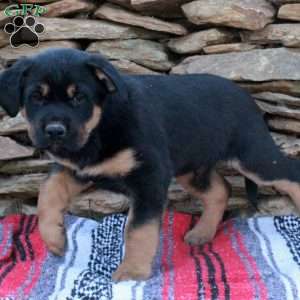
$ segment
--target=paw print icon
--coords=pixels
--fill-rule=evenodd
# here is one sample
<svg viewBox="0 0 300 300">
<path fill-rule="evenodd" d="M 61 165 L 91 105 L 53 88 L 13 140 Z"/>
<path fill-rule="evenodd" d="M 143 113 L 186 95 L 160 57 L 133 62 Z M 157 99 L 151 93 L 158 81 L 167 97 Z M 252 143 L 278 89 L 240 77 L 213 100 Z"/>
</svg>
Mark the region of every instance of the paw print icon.
<svg viewBox="0 0 300 300">
<path fill-rule="evenodd" d="M 16 16 L 11 23 L 7 23 L 4 28 L 5 32 L 10 35 L 10 43 L 13 48 L 20 47 L 22 45 L 26 45 L 32 47 L 37 47 L 39 44 L 39 38 L 38 34 L 43 33 L 45 29 L 43 24 L 37 23 L 35 18 L 32 16 L 23 17 L 19 16 Z"/>
</svg>

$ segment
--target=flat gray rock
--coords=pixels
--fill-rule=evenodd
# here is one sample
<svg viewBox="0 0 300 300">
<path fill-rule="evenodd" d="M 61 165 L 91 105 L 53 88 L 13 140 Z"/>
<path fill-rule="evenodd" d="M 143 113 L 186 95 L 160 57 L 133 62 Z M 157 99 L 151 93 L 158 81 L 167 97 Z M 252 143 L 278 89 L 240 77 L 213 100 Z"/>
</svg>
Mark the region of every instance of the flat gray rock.
<svg viewBox="0 0 300 300">
<path fill-rule="evenodd" d="M 289 108 L 283 105 L 276 104 L 276 105 L 264 101 L 258 100 L 256 100 L 256 102 L 259 107 L 262 111 L 271 115 L 280 116 L 288 118 L 292 118 L 295 119 L 300 120 L 300 111 L 299 109 Z"/>
<path fill-rule="evenodd" d="M 78 13 L 88 12 L 92 11 L 96 9 L 96 6 L 91 2 L 80 0 L 60 0 L 62 1 L 58 1 L 45 5 L 47 11 L 44 15 L 44 16 L 51 17 L 56 17 L 61 16 L 72 15 Z"/>
<path fill-rule="evenodd" d="M 184 60 L 178 65 L 172 69 L 172 73 L 182 74 L 203 73 L 209 73 L 221 76 L 238 81 L 260 81 L 283 80 L 300 80 L 300 51 L 292 50 L 285 48 L 275 48 L 273 49 L 261 49 L 244 52 L 220 54 L 201 56 L 192 56 Z"/>
<path fill-rule="evenodd" d="M 230 52 L 242 52 L 251 50 L 256 49 L 261 47 L 259 46 L 254 44 L 244 43 L 228 43 L 226 44 L 222 44 L 207 46 L 203 48 L 203 52 L 207 54 L 227 53 Z"/>
<path fill-rule="evenodd" d="M 117 60 L 121 59 L 131 61 L 151 69 L 161 71 L 167 71 L 171 69 L 174 64 L 169 58 L 166 50 L 164 46 L 157 42 L 145 40 L 135 39 L 129 40 L 102 41 L 92 43 L 88 48 L 87 51 L 98 51 L 109 59 L 113 60 L 113 59 Z"/>
<path fill-rule="evenodd" d="M 8 160 L 20 158 L 24 158 L 33 156 L 34 152 L 34 149 L 30 147 L 25 147 L 16 143 L 15 141 L 8 137 L 0 137 L 0 160 Z"/>
<path fill-rule="evenodd" d="M 275 10 L 271 4 L 264 0 L 198 0 L 183 5 L 182 8 L 184 13 L 191 23 L 198 24 L 214 24 L 251 30 L 256 30 L 264 28 L 267 24 L 272 22 L 275 14 Z"/>
<path fill-rule="evenodd" d="M 187 34 L 187 31 L 182 25 L 161 20 L 155 17 L 143 16 L 139 14 L 123 9 L 116 5 L 106 3 L 101 6 L 95 13 L 96 18 L 104 19 L 116 22 L 140 27 L 151 30 L 164 32 L 179 35 L 183 35 Z"/>
<path fill-rule="evenodd" d="M 280 106 L 294 107 L 298 107 L 296 108 L 300 109 L 300 98 L 284 94 L 278 93 L 267 92 L 263 92 L 261 93 L 253 94 L 252 96 L 256 99 L 266 101 L 264 102 L 269 102 Z"/>
<path fill-rule="evenodd" d="M 19 133 L 23 133 L 27 131 L 27 125 L 24 119 L 20 113 L 17 116 L 12 118 L 8 116 L 5 116 L 0 122 L 0 135 L 3 136 L 8 136 L 13 135 Z"/>
<path fill-rule="evenodd" d="M 1 47 L 5 46 L 9 44 L 9 35 L 4 32 L 4 30 L 1 30 L 0 33 L 0 47 Z"/>
<path fill-rule="evenodd" d="M 263 30 L 252 32 L 245 32 L 241 33 L 243 40 L 247 42 L 254 42 L 260 44 L 281 44 L 288 47 L 300 47 L 300 23 L 289 23 L 287 24 L 273 24 L 266 26 Z"/>
<path fill-rule="evenodd" d="M 267 121 L 269 128 L 282 132 L 284 132 L 290 134 L 290 133 L 299 135 L 300 133 L 300 121 L 292 119 L 288 119 L 281 117 L 272 117 Z"/>
<path fill-rule="evenodd" d="M 295 21 L 300 21 L 300 3 L 296 3 L 294 4 L 287 4 L 280 7 L 277 17 L 280 19 L 290 20 Z"/>
<path fill-rule="evenodd" d="M 239 82 L 239 85 L 247 90 L 251 93 L 260 93 L 267 92 L 292 95 L 300 97 L 300 81 L 286 80 L 274 80 L 276 81 L 256 82 Z"/>
<path fill-rule="evenodd" d="M 111 61 L 110 61 L 119 71 L 123 73 L 135 75 L 141 74 L 145 74 L 156 75 L 161 73 L 156 72 L 144 67 L 137 64 L 131 61 L 125 60 L 113 60 Z"/>
<path fill-rule="evenodd" d="M 45 25 L 45 32 L 39 35 L 39 40 L 57 40 L 80 39 L 108 40 L 115 39 L 129 39 L 138 38 L 153 39 L 166 37 L 163 33 L 148 30 L 131 26 L 123 25 L 101 20 L 70 19 L 64 18 L 52 18 L 40 17 L 38 21 Z"/>
<path fill-rule="evenodd" d="M 6 161 L 1 163 L 3 164 L 0 164 L 0 174 L 6 174 L 13 175 L 20 174 L 37 173 L 41 173 L 49 171 L 51 163 L 52 164 L 53 164 L 50 160 L 38 159 L 21 159 L 23 160 L 13 161 Z"/>
<path fill-rule="evenodd" d="M 5 178 L 0 178 L 0 198 L 7 197 L 17 197 L 21 199 L 31 199 L 37 197 L 40 185 L 47 178 L 47 174 L 35 173 L 37 174 L 28 174 L 24 175 L 12 176 Z"/>
<path fill-rule="evenodd" d="M 233 41 L 235 35 L 231 32 L 227 30 L 217 29 L 210 29 L 204 30 L 198 32 L 192 33 L 183 37 L 171 39 L 168 43 L 168 47 L 175 53 L 184 54 L 199 53 L 203 48 L 210 45 L 221 44 L 228 42 Z"/>
</svg>

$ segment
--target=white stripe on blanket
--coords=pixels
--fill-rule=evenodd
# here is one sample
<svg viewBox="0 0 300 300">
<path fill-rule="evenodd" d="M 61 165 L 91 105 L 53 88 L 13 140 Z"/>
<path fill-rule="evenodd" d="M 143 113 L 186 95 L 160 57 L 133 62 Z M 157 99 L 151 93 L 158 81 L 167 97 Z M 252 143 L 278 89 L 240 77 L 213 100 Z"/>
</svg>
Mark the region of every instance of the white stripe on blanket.
<svg viewBox="0 0 300 300">
<path fill-rule="evenodd" d="M 92 236 L 91 232 L 97 226 L 97 222 L 91 220 L 85 219 L 79 219 L 69 227 L 67 233 L 67 245 L 68 250 L 66 251 L 65 255 L 62 259 L 64 262 L 59 266 L 56 280 L 55 289 L 53 293 L 49 298 L 49 300 L 59 300 L 66 299 L 70 294 L 70 287 L 73 287 L 74 281 L 78 278 L 81 271 L 87 267 L 90 260 L 91 248 L 92 240 Z"/>
<path fill-rule="evenodd" d="M 287 247 L 286 242 L 280 234 L 276 230 L 274 226 L 274 219 L 269 217 L 249 219 L 248 223 L 250 228 L 256 235 L 260 241 L 260 246 L 266 260 L 275 273 L 280 277 L 285 286 L 287 294 L 287 300 L 296 300 L 295 296 L 300 295 L 300 284 L 299 286 L 300 274 L 299 269 L 293 260 L 293 258 L 288 248 Z"/>
</svg>

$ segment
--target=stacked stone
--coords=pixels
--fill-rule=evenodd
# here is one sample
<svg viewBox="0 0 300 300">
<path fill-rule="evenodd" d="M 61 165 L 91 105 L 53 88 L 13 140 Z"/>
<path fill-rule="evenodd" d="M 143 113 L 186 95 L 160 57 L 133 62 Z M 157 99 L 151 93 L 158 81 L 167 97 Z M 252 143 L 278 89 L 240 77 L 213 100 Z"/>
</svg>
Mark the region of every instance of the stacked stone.
<svg viewBox="0 0 300 300">
<path fill-rule="evenodd" d="M 39 35 L 40 41 L 39 47 L 33 48 L 22 46 L 18 48 L 12 48 L 9 43 L 9 37 L 4 31 L 0 31 L 0 69 L 4 68 L 21 57 L 28 56 L 50 47 L 67 47 L 100 52 L 110 60 L 121 72 L 132 74 L 169 74 L 210 73 L 220 75 L 233 80 L 251 92 L 255 100 L 263 112 L 274 139 L 287 155 L 296 158 L 300 155 L 300 0 L 125 0 L 91 1 L 86 0 L 34 1 L 29 0 L 25 3 L 39 3 L 47 8 L 47 13 L 37 19 L 45 26 L 45 32 Z M 0 213 L 5 214 L 17 211 L 33 213 L 39 186 L 44 179 L 51 163 L 45 156 L 32 148 L 26 133 L 26 125 L 21 116 L 10 118 L 0 111 Z M 92 190 L 75 199 L 70 209 L 73 213 L 86 215 L 124 211 L 128 206 L 128 199 L 121 195 Z M 244 179 L 230 169 L 221 167 L 233 187 L 233 195 L 230 201 L 229 210 L 232 214 L 247 215 L 255 213 L 245 198 Z M 280 195 L 271 188 L 260 189 L 259 213 L 266 214 L 290 213 L 295 209 L 285 196 Z M 197 213 L 201 210 L 201 205 L 192 199 L 174 182 L 169 191 L 170 205 L 182 211 Z M 0 27 L 12 20 L 3 13 L 10 1 L 0 1 Z"/>
</svg>

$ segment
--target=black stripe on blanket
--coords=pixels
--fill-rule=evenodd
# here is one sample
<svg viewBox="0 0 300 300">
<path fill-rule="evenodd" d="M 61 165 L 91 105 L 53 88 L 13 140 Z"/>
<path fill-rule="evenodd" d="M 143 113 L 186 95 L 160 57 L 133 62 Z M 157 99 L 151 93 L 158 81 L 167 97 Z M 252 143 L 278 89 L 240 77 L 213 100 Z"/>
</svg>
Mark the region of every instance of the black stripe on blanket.
<svg viewBox="0 0 300 300">
<path fill-rule="evenodd" d="M 24 231 L 25 225 L 25 215 L 22 215 L 20 221 L 19 229 L 16 232 L 13 237 L 13 242 L 18 253 L 21 261 L 25 261 L 26 259 L 26 252 L 24 247 L 20 239 L 20 237 Z"/>
<path fill-rule="evenodd" d="M 20 237 L 24 231 L 25 227 L 25 222 L 26 216 L 22 215 L 20 219 L 19 226 L 15 233 L 14 232 L 12 244 L 13 242 L 14 246 L 12 249 L 11 255 L 8 261 L 3 261 L 0 265 L 0 271 L 1 269 L 0 278 L 0 285 L 3 280 L 13 269 L 17 262 L 18 258 L 18 256 L 21 261 L 26 261 L 26 252 L 24 247 L 20 239 Z"/>
<path fill-rule="evenodd" d="M 216 283 L 216 271 L 213 263 L 208 255 L 203 251 L 203 247 L 199 247 L 199 255 L 200 253 L 203 257 L 207 266 L 208 270 L 208 281 L 210 285 L 211 291 L 211 299 L 216 300 L 217 300 L 219 295 L 219 291 L 218 287 Z"/>
<path fill-rule="evenodd" d="M 17 262 L 16 257 L 16 253 L 15 249 L 13 249 L 10 259 L 9 263 L 4 269 L 1 273 L 0 276 L 0 284 L 1 286 L 2 282 L 7 275 L 12 271 L 15 266 Z M 2 266 L 4 265 L 0 266 L 0 269 Z"/>
<path fill-rule="evenodd" d="M 212 248 L 212 243 L 209 243 L 208 248 L 208 249 L 213 256 L 214 256 L 216 260 L 219 264 L 221 271 L 221 279 L 224 285 L 224 290 L 225 300 L 229 300 L 230 298 L 230 287 L 227 280 L 225 268 L 224 264 L 219 254 L 215 252 Z"/>
<path fill-rule="evenodd" d="M 202 272 L 200 263 L 199 259 L 195 254 L 195 247 L 190 247 L 190 254 L 193 259 L 194 260 L 196 273 L 198 286 L 197 289 L 198 299 L 204 299 L 205 297 L 205 290 L 202 278 Z M 194 216 L 192 216 L 191 221 L 191 225 L 190 223 L 189 230 L 190 230 L 193 228 L 196 223 L 196 220 Z"/>
<path fill-rule="evenodd" d="M 25 240 L 30 259 L 33 260 L 34 258 L 34 253 L 32 245 L 30 239 L 30 234 L 32 230 L 33 227 L 32 224 L 36 223 L 34 222 L 36 218 L 36 217 L 32 215 L 30 216 L 29 217 L 28 222 L 27 222 L 25 230 Z"/>
<path fill-rule="evenodd" d="M 24 215 L 22 215 L 19 222 L 19 227 L 13 235 L 13 241 L 12 239 L 13 246 L 10 258 L 6 261 L 5 259 L 0 265 L 0 284 L 7 275 L 12 271 L 18 260 L 25 261 L 28 257 L 27 252 L 29 253 L 29 257 L 32 261 L 34 258 L 34 254 L 32 245 L 29 236 L 35 225 L 37 225 L 37 219 L 35 216 L 31 216 L 28 218 Z M 25 241 L 26 245 L 24 246 L 20 238 L 20 237 L 25 235 Z M 34 226 L 31 225 L 34 224 Z"/>
</svg>

